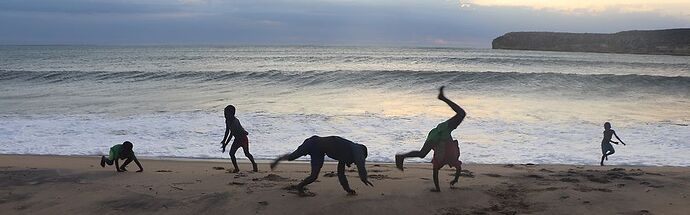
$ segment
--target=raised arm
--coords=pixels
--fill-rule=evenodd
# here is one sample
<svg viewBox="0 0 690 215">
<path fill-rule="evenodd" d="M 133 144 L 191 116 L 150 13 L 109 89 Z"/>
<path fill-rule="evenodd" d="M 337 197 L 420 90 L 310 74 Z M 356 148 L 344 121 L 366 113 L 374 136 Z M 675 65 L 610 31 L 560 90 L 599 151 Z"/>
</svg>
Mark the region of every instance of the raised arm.
<svg viewBox="0 0 690 215">
<path fill-rule="evenodd" d="M 613 131 L 614 136 L 621 142 L 619 143 L 623 143 L 621 144 L 626 145 L 617 135 L 615 131 Z"/>
<path fill-rule="evenodd" d="M 346 164 L 343 162 L 338 162 L 337 173 L 339 181 L 341 185 L 346 192 L 351 195 L 355 195 L 356 193 L 355 191 L 350 188 L 349 184 L 345 175 L 345 168 Z"/>
</svg>

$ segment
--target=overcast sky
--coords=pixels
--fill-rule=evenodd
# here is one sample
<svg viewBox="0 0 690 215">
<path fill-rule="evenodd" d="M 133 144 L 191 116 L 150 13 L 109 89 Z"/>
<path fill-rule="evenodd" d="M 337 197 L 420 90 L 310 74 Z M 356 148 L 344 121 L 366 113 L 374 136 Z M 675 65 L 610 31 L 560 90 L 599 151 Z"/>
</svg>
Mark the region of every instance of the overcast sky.
<svg viewBox="0 0 690 215">
<path fill-rule="evenodd" d="M 101 44 L 105 45 L 168 44 L 291 45 L 355 45 L 489 47 L 492 39 L 509 31 L 537 31 L 598 32 L 605 33 L 636 29 L 690 28 L 690 0 L 659 0 L 653 1 L 631 0 L 585 0 L 573 1 L 551 0 L 530 0 L 514 1 L 482 0 L 453 1 L 441 0 L 300 0 L 289 1 L 243 0 L 84 0 L 0 0 L 0 44 Z"/>
</svg>

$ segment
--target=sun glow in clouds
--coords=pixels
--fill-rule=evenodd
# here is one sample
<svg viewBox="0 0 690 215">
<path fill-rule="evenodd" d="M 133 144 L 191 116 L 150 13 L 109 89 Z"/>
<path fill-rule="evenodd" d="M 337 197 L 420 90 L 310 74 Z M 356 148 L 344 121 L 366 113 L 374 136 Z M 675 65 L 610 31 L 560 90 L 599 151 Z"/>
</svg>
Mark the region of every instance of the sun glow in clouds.
<svg viewBox="0 0 690 215">
<path fill-rule="evenodd" d="M 463 6 L 469 4 L 480 6 L 490 6 L 527 7 L 539 10 L 554 10 L 569 13 L 600 13 L 609 11 L 622 12 L 653 12 L 661 14 L 690 19 L 690 1 L 686 0 L 659 0 L 655 1 L 641 0 L 580 0 L 576 1 L 568 0 L 521 0 L 517 1 L 499 0 L 462 0 L 459 4 Z"/>
</svg>

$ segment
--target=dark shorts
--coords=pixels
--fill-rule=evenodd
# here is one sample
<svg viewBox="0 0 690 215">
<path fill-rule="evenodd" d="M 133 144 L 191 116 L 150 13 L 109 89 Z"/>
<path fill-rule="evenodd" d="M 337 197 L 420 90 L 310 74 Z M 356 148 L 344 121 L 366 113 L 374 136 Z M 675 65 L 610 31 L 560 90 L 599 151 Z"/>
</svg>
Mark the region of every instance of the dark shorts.
<svg viewBox="0 0 690 215">
<path fill-rule="evenodd" d="M 235 138 L 231 146 L 231 148 L 237 148 L 241 147 L 247 149 L 248 151 L 249 147 L 249 142 L 247 136 L 244 136 L 240 137 L 235 137 Z"/>
<path fill-rule="evenodd" d="M 445 144 L 444 154 L 436 153 L 435 149 L 434 154 L 432 161 L 433 167 L 435 169 L 441 169 L 443 166 L 448 165 L 456 168 L 460 168 L 462 163 L 459 159 L 459 148 L 457 140 L 449 142 Z"/>
<path fill-rule="evenodd" d="M 602 142 L 602 154 L 606 154 L 609 150 L 612 153 L 616 152 L 615 151 L 612 145 L 611 144 L 611 143 Z"/>
</svg>

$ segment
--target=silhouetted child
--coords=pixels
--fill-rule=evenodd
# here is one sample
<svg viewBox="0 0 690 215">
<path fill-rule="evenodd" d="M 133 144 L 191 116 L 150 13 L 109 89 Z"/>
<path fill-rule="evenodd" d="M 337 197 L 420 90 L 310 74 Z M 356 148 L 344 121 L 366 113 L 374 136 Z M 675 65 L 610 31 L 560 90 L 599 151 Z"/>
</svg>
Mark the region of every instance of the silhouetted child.
<svg viewBox="0 0 690 215">
<path fill-rule="evenodd" d="M 325 156 L 327 156 L 338 161 L 337 173 L 340 184 L 349 195 L 354 195 L 357 193 L 350 188 L 345 173 L 345 166 L 349 166 L 354 163 L 357 167 L 360 179 L 365 185 L 374 186 L 369 182 L 365 165 L 365 160 L 368 154 L 366 146 L 348 140 L 337 136 L 330 136 L 326 137 L 312 136 L 304 141 L 294 152 L 282 156 L 276 159 L 271 165 L 272 170 L 276 167 L 279 162 L 283 160 L 287 160 L 291 161 L 306 155 L 310 155 L 311 159 L 311 174 L 297 185 L 298 191 L 300 196 L 308 196 L 304 191 L 304 187 L 316 180 L 323 165 Z"/>
<path fill-rule="evenodd" d="M 461 163 L 458 159 L 459 155 L 459 149 L 456 141 L 453 140 L 450 133 L 459 126 L 466 116 L 466 112 L 459 106 L 445 97 L 443 92 L 444 86 L 439 89 L 438 99 L 445 102 L 448 105 L 454 110 L 456 114 L 448 120 L 439 124 L 429 132 L 426 140 L 420 151 L 413 151 L 403 154 L 399 154 L 395 156 L 397 169 L 403 170 L 403 162 L 406 157 L 413 157 L 424 158 L 433 148 L 434 152 L 434 159 L 438 161 L 434 163 L 433 177 L 435 188 L 430 191 L 436 192 L 440 192 L 440 189 L 438 179 L 438 170 L 446 164 L 456 168 L 455 179 L 451 181 L 451 185 L 456 184 L 460 174 L 461 168 Z"/>
<path fill-rule="evenodd" d="M 127 171 L 126 167 L 132 160 L 136 163 L 139 168 L 138 172 L 142 172 L 143 168 L 142 166 L 136 157 L 133 151 L 133 145 L 130 141 L 126 141 L 122 144 L 117 144 L 110 148 L 108 158 L 102 155 L 100 165 L 105 168 L 105 164 L 111 165 L 115 164 L 115 167 L 118 172 L 122 172 Z M 120 167 L 118 159 L 127 159 Z"/>
<path fill-rule="evenodd" d="M 235 116 L 235 107 L 229 104 L 224 110 L 226 128 L 223 140 L 221 142 L 221 146 L 223 154 L 224 153 L 227 145 L 231 138 L 234 137 L 234 140 L 231 146 L 229 153 L 232 163 L 234 167 L 234 172 L 239 172 L 239 170 L 236 159 L 235 154 L 240 147 L 243 149 L 245 156 L 249 159 L 252 164 L 254 173 L 258 171 L 257 165 L 254 160 L 253 156 L 249 153 L 249 141 L 247 137 L 248 133 L 242 126 L 239 121 Z"/>
<path fill-rule="evenodd" d="M 605 130 L 603 131 L 604 136 L 601 143 L 602 151 L 602 156 L 600 164 L 602 166 L 604 166 L 604 160 L 608 160 L 608 156 L 614 154 L 615 152 L 614 148 L 613 147 L 610 143 L 618 144 L 618 142 L 612 141 L 612 136 L 614 136 L 624 145 L 626 145 L 617 135 L 614 130 L 611 129 L 611 125 L 609 122 L 605 122 L 604 125 Z"/>
</svg>

